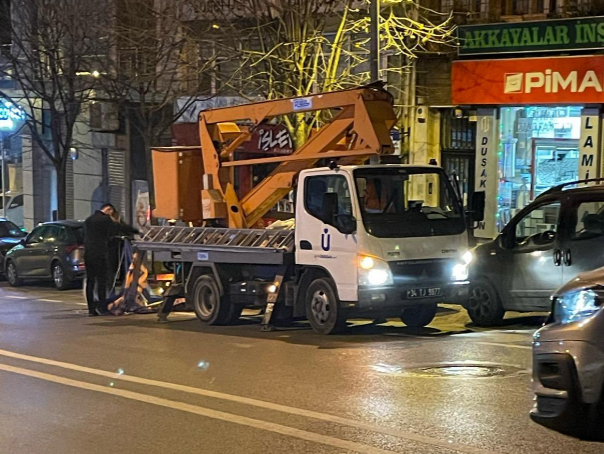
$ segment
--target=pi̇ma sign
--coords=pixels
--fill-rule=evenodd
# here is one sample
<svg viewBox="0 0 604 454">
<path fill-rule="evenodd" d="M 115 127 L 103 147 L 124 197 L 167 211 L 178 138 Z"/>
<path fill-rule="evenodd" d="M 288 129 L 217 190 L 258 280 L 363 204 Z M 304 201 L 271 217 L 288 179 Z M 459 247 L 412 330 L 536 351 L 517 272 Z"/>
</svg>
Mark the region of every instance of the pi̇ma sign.
<svg viewBox="0 0 604 454">
<path fill-rule="evenodd" d="M 493 239 L 497 234 L 497 217 L 498 205 L 497 201 L 498 185 L 498 150 L 499 146 L 498 127 L 498 122 L 495 109 L 486 108 L 477 110 L 477 140 L 475 191 L 486 191 L 485 212 L 485 219 L 479 223 L 474 232 L 474 237 Z"/>
<path fill-rule="evenodd" d="M 581 133 L 579 147 L 579 179 L 583 180 L 598 177 L 599 161 L 599 154 L 600 122 L 598 109 L 592 109 L 586 108 L 582 110 L 581 121 Z"/>
<path fill-rule="evenodd" d="M 498 105 L 549 104 L 595 104 L 604 103 L 604 55 L 585 56 L 486 60 L 461 60 L 453 63 L 452 78 L 452 104 L 466 105 Z"/>
</svg>

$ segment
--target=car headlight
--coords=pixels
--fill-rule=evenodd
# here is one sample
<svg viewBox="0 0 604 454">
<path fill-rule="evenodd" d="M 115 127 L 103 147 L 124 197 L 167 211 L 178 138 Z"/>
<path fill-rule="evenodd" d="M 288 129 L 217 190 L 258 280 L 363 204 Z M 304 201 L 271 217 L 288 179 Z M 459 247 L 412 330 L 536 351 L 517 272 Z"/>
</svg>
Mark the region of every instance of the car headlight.
<svg viewBox="0 0 604 454">
<path fill-rule="evenodd" d="M 359 256 L 358 261 L 358 284 L 362 286 L 386 286 L 393 285 L 393 278 L 391 270 L 387 262 L 370 256 Z"/>
<path fill-rule="evenodd" d="M 591 316 L 601 309 L 601 300 L 595 291 L 587 289 L 569 293 L 556 298 L 554 305 L 554 320 L 559 323 L 565 324 L 574 322 Z"/>
</svg>

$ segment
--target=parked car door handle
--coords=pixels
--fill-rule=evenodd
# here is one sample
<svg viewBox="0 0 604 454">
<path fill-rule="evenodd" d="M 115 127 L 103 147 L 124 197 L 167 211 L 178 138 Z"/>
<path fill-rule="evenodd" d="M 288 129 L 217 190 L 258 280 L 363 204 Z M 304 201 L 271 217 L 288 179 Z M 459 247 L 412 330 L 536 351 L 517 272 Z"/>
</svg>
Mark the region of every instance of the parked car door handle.
<svg viewBox="0 0 604 454">
<path fill-rule="evenodd" d="M 553 253 L 553 257 L 554 265 L 556 266 L 560 266 L 562 262 L 562 253 L 560 249 L 555 249 Z"/>
<path fill-rule="evenodd" d="M 564 253 L 564 265 L 567 266 L 571 266 L 572 264 L 571 250 L 570 249 L 566 249 Z"/>
</svg>

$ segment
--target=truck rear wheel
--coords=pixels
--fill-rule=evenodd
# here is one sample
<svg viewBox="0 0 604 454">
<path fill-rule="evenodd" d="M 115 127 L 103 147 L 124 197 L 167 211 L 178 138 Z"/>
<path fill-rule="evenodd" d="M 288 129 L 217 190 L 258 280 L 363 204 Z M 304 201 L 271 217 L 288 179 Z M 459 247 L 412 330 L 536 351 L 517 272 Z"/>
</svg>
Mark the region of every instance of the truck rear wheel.
<svg viewBox="0 0 604 454">
<path fill-rule="evenodd" d="M 233 305 L 227 300 L 221 298 L 219 288 L 214 277 L 207 275 L 201 275 L 195 282 L 193 288 L 193 304 L 196 315 L 202 321 L 211 325 L 223 325 L 232 323 L 241 315 L 241 308 Z"/>
<path fill-rule="evenodd" d="M 404 309 L 401 315 L 401 319 L 406 326 L 419 328 L 424 327 L 431 323 L 435 316 L 438 308 L 437 303 L 431 303 L 416 306 Z"/>
<path fill-rule="evenodd" d="M 346 326 L 346 311 L 340 306 L 340 302 L 336 295 L 335 289 L 335 285 L 331 279 L 327 278 L 321 278 L 313 281 L 308 288 L 306 300 L 306 309 L 307 317 L 314 331 L 320 334 L 335 334 L 343 331 Z"/>
</svg>

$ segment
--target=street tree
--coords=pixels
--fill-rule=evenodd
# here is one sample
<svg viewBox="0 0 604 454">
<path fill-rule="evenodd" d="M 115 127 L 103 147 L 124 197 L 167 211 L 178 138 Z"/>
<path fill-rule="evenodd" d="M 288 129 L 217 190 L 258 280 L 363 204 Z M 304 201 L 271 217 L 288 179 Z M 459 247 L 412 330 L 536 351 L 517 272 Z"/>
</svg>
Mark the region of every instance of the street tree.
<svg viewBox="0 0 604 454">
<path fill-rule="evenodd" d="M 1 78 L 14 80 L 16 86 L 15 91 L 0 90 L 0 97 L 11 99 L 23 107 L 26 116 L 25 123 L 35 145 L 41 149 L 53 165 L 56 172 L 56 187 L 59 219 L 64 219 L 67 213 L 66 186 L 67 163 L 70 156 L 70 150 L 76 145 L 79 125 L 88 102 L 94 98 L 99 74 L 93 63 L 96 56 L 107 52 L 102 34 L 106 32 L 106 3 L 102 0 L 11 0 L 10 14 L 3 14 L 0 18 L 0 28 L 10 31 L 11 46 L 3 46 L 1 50 L 0 73 Z"/>
<path fill-rule="evenodd" d="M 369 0 L 193 0 L 200 11 L 198 16 L 214 21 L 213 33 L 222 46 L 231 50 L 231 59 L 241 62 L 235 69 L 232 63 L 228 65 L 229 71 L 216 70 L 216 78 L 226 78 L 231 89 L 247 95 L 258 95 L 267 99 L 295 96 L 305 96 L 315 93 L 355 87 L 370 82 Z M 379 22 L 380 48 L 385 64 L 381 76 L 390 82 L 388 88 L 392 91 L 400 110 L 410 107 L 412 86 L 409 82 L 413 74 L 413 66 L 416 59 L 424 53 L 438 52 L 455 47 L 454 28 L 451 17 L 422 6 L 420 0 L 392 0 L 384 3 Z M 318 115 L 297 114 L 286 119 L 286 125 L 298 146 L 306 140 L 314 126 L 319 126 L 322 118 Z"/>
<path fill-rule="evenodd" d="M 213 67 L 217 55 L 205 53 L 203 57 L 197 52 L 197 38 L 200 34 L 199 25 L 191 21 L 191 11 L 188 0 L 119 0 L 115 4 L 111 30 L 108 36 L 110 52 L 102 61 L 103 70 L 99 80 L 100 88 L 99 99 L 103 98 L 117 106 L 123 116 L 127 118 L 140 143 L 138 148 L 145 150 L 148 182 L 152 183 L 151 147 L 169 144 L 171 126 L 199 100 L 207 100 L 212 94 L 203 93 L 204 73 Z M 207 38 L 208 33 L 200 33 Z"/>
</svg>

